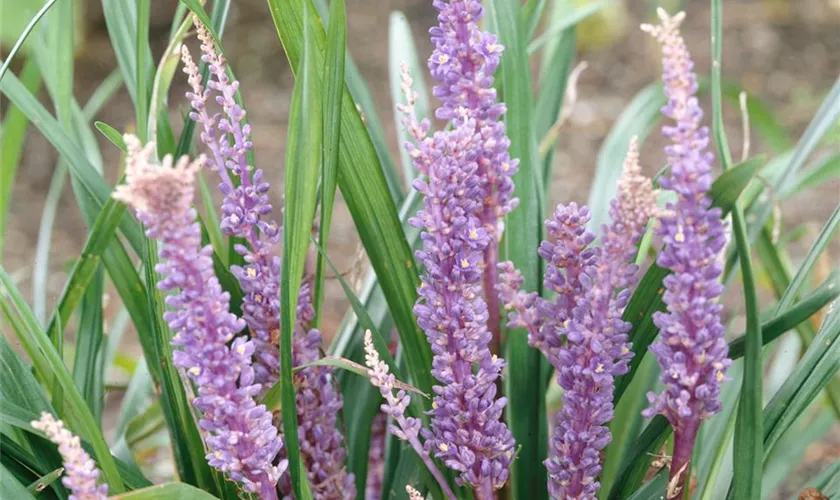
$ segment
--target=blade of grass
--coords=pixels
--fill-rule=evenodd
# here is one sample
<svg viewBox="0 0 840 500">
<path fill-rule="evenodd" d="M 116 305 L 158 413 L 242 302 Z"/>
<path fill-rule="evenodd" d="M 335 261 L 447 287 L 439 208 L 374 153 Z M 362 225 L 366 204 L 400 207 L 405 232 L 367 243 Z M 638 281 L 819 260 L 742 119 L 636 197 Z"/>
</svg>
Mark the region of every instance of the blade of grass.
<svg viewBox="0 0 840 500">
<path fill-rule="evenodd" d="M 39 493 L 49 487 L 59 479 L 63 474 L 65 469 L 62 467 L 54 470 L 35 481 L 28 486 L 27 487 L 27 491 L 34 494 Z"/>
<path fill-rule="evenodd" d="M 14 475 L 7 469 L 5 465 L 0 465 L 0 489 L 11 498 L 23 500 L 35 500 L 35 497 L 29 492 L 25 486 L 16 480 Z"/>
<path fill-rule="evenodd" d="M 327 30 L 326 53 L 323 69 L 324 94 L 323 115 L 323 152 L 321 168 L 321 209 L 318 241 L 325 250 L 329 248 L 329 238 L 337 186 L 341 124 L 341 103 L 345 77 L 344 72 L 346 45 L 346 13 L 344 0 L 332 0 L 330 7 L 329 25 Z M 316 315 L 314 323 L 317 328 L 320 324 L 324 282 L 324 255 L 319 253 L 317 258 L 314 297 L 313 302 L 315 306 Z"/>
<path fill-rule="evenodd" d="M 810 405 L 827 383 L 833 379 L 840 366 L 840 346 L 837 341 L 840 336 L 840 308 L 834 306 L 829 311 L 816 337 L 797 366 L 796 370 L 787 380 L 766 406 L 763 413 L 764 425 L 764 459 L 773 451 L 778 441 L 801 413 Z"/>
<path fill-rule="evenodd" d="M 155 500 L 165 498 L 176 498 L 179 500 L 216 500 L 217 498 L 209 493 L 196 488 L 187 484 L 175 482 L 152 486 L 120 495 L 110 496 L 111 500 Z"/>
<path fill-rule="evenodd" d="M 283 410 L 286 415 L 296 415 L 296 402 L 292 370 L 292 342 L 296 321 L 297 298 L 308 253 L 309 243 L 317 200 L 317 184 L 322 143 L 322 110 L 319 96 L 318 65 L 314 55 L 317 49 L 309 14 L 310 4 L 304 3 L 303 53 L 293 92 L 285 175 L 285 193 L 286 205 L 283 224 L 283 257 L 281 279 L 281 300 L 280 377 Z M 295 418 L 283 418 L 285 445 L 288 453 L 290 474 L 296 497 L 302 499 L 311 499 L 305 467 L 301 459 Z"/>
<path fill-rule="evenodd" d="M 39 224 L 32 278 L 32 297 L 33 311 L 39 323 L 43 325 L 46 321 L 47 299 L 47 281 L 49 273 L 49 255 L 55 218 L 66 177 L 66 168 L 60 160 L 56 165 L 45 199 L 43 211 Z"/>
<path fill-rule="evenodd" d="M 795 180 L 790 188 L 781 193 L 781 198 L 787 198 L 804 191 L 824 184 L 840 177 L 840 154 L 834 154 L 822 160 L 820 163 L 804 172 Z"/>
<path fill-rule="evenodd" d="M 378 115 L 372 93 L 352 57 L 348 53 L 345 61 L 346 81 L 347 87 L 354 101 L 358 104 L 362 118 L 365 124 L 383 170 L 388 187 L 395 206 L 400 206 L 405 196 L 400 183 L 399 174 L 392 158 L 382 125 Z M 325 25 L 329 22 L 326 0 L 313 0 L 315 9 Z"/>
<path fill-rule="evenodd" d="M 412 310 L 417 297 L 418 280 L 414 260 L 402 229 L 385 177 L 369 135 L 349 92 L 345 90 L 343 98 L 338 183 L 371 263 L 377 274 L 405 350 L 411 384 L 430 394 L 432 382 L 429 370 L 431 365 L 431 351 L 414 318 Z M 272 16 L 280 39 L 294 72 L 299 72 L 302 40 L 303 0 L 287 1 L 269 0 Z M 325 37 L 322 26 L 316 24 L 314 34 L 318 49 L 314 54 L 317 61 L 323 49 Z"/>
<path fill-rule="evenodd" d="M 781 311 L 789 308 L 797 296 L 800 290 L 810 275 L 817 261 L 822 254 L 833 240 L 833 237 L 840 223 L 840 205 L 838 205 L 821 230 L 816 240 L 803 261 L 784 293 L 779 300 L 776 310 Z"/>
<path fill-rule="evenodd" d="M 415 105 L 415 111 L 418 121 L 428 118 L 430 106 L 428 98 L 428 94 L 423 76 L 425 72 L 423 67 L 420 63 L 410 24 L 402 12 L 395 11 L 391 13 L 389 22 L 388 59 L 389 78 L 391 97 L 393 104 L 393 115 L 396 128 L 398 149 L 400 154 L 404 185 L 407 193 L 412 190 L 412 182 L 416 175 L 411 158 L 403 144 L 411 139 L 406 129 L 402 124 L 403 113 L 399 109 L 399 105 L 405 105 L 406 101 L 402 88 L 401 68 L 402 64 L 406 64 L 414 82 L 413 91 L 417 93 L 417 101 Z"/>
<path fill-rule="evenodd" d="M 740 261 L 746 320 L 744 370 L 734 434 L 733 458 L 734 472 L 729 498 L 761 498 L 761 478 L 762 467 L 760 458 L 763 454 L 762 427 L 763 366 L 762 357 L 762 334 L 759 316 L 759 308 L 752 265 L 751 250 L 743 208 L 736 198 L 732 212 L 732 229 Z M 723 170 L 731 169 L 732 161 L 723 123 L 721 82 L 722 66 L 722 0 L 711 0 L 711 34 L 712 50 L 711 89 L 713 113 L 713 135 Z"/>
<path fill-rule="evenodd" d="M 564 31 L 539 81 L 539 89 L 534 120 L 536 137 L 544 138 L 555 125 L 563 110 L 564 99 L 567 91 L 567 85 L 573 62 L 577 54 L 577 44 L 576 27 L 570 27 Z M 550 185 L 552 173 L 554 148 L 553 144 L 544 154 L 542 168 L 543 180 L 546 185 Z"/>
<path fill-rule="evenodd" d="M 20 36 L 8 53 L 7 60 L 0 65 L 0 80 L 1 82 L 12 61 L 27 39 L 32 31 L 35 27 L 58 0 L 48 0 L 40 10 L 33 17 L 24 29 Z"/>
<path fill-rule="evenodd" d="M 1 132 L 0 137 L 0 258 L 2 258 L 5 244 L 7 219 L 10 205 L 15 176 L 19 165 L 29 123 L 28 117 L 17 106 L 11 105 L 6 108 L 6 116 L 0 125 Z M 29 57 L 23 67 L 20 77 L 23 86 L 31 95 L 37 95 L 41 85 L 41 76 L 39 67 L 34 57 Z"/>
<path fill-rule="evenodd" d="M 510 140 L 510 156 L 520 160 L 513 196 L 520 200 L 520 205 L 507 216 L 506 224 L 507 230 L 500 248 L 501 259 L 511 260 L 524 277 L 524 288 L 530 290 L 541 290 L 537 250 L 541 233 L 540 218 L 541 208 L 535 180 L 539 163 L 534 132 L 530 72 L 525 47 L 526 41 L 521 2 L 517 0 L 495 0 L 488 5 L 493 25 L 498 31 L 500 42 L 505 48 L 500 65 L 502 87 L 507 109 L 505 121 Z M 542 463 L 547 454 L 547 444 L 543 437 L 547 428 L 545 406 L 546 379 L 542 376 L 544 360 L 538 351 L 528 346 L 526 333 L 521 330 L 508 332 L 505 356 L 507 364 L 507 376 L 503 381 L 507 398 L 506 419 L 518 446 L 519 459 L 513 462 L 511 469 L 512 491 L 518 498 L 547 498 L 545 469 L 533 465 Z M 498 304 L 488 300 L 488 308 L 496 307 L 498 312 Z"/>
<path fill-rule="evenodd" d="M 104 396 L 104 359 L 102 349 L 104 332 L 103 327 L 103 310 L 102 303 L 104 291 L 104 276 L 102 271 L 95 273 L 93 282 L 88 286 L 82 302 L 76 338 L 76 349 L 72 374 L 75 382 L 86 402 L 96 422 L 101 425 L 102 411 Z"/>
<path fill-rule="evenodd" d="M 137 135 L 144 144 L 149 138 L 147 134 L 149 115 L 149 89 L 148 85 L 149 69 L 151 65 L 151 53 L 141 48 L 148 47 L 150 7 L 150 0 L 136 0 L 136 29 L 135 54 L 134 58 L 137 94 L 135 100 L 135 118 L 137 122 Z"/>
</svg>

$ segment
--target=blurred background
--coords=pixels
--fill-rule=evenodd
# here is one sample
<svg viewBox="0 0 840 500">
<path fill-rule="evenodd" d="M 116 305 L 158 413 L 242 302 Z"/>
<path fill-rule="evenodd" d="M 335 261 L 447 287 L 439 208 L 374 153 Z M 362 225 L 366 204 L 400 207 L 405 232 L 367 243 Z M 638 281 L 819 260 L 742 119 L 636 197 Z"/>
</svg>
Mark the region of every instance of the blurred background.
<svg viewBox="0 0 840 500">
<path fill-rule="evenodd" d="M 658 4 L 671 11 L 686 9 L 683 31 L 700 75 L 709 73 L 709 2 L 704 0 L 616 0 L 578 26 L 579 59 L 588 63 L 577 84 L 577 102 L 561 132 L 556 154 L 550 202 L 586 202 L 600 146 L 620 114 L 642 88 L 660 77 L 659 53 L 652 39 L 638 29 L 639 24 L 651 19 Z M 794 140 L 799 137 L 840 72 L 840 0 L 726 0 L 724 16 L 723 74 L 725 81 L 736 84 L 765 103 Z M 293 80 L 264 0 L 238 0 L 232 4 L 224 37 L 224 48 L 240 82 L 253 131 L 258 166 L 273 185 L 275 208 L 282 206 L 284 145 Z M 348 48 L 369 85 L 393 152 L 397 150 L 389 84 L 388 47 L 389 17 L 393 11 L 402 11 L 411 24 L 421 57 L 431 53 L 426 31 L 436 22 L 431 0 L 348 0 Z M 30 131 L 12 193 L 11 212 L 3 265 L 15 275 L 24 294 L 31 293 L 31 272 L 44 203 L 58 155 L 37 132 Z M 116 66 L 99 0 L 77 0 L 77 60 L 74 92 L 83 103 Z M 801 257 L 813 241 L 819 228 L 840 200 L 840 182 L 832 181 L 809 193 L 807 199 L 795 197 L 785 202 L 782 234 L 795 234 L 799 240 L 792 248 L 794 258 Z M 59 206 L 50 254 L 48 294 L 52 301 L 61 291 L 69 268 L 84 242 L 86 230 L 67 183 Z M 363 275 L 365 264 L 359 252 L 352 221 L 344 206 L 337 207 L 330 257 L 340 270 L 352 277 Z M 41 0 L 0 0 L 0 53 L 4 57 L 26 23 L 43 4 Z M 165 46 L 177 0 L 152 0 L 152 50 L 157 58 Z M 132 131 L 134 109 L 123 89 L 95 117 L 122 131 Z M 342 290 L 334 283 L 328 288 L 324 322 L 324 337 L 331 338 L 347 307 Z M 740 114 L 736 106 L 726 109 L 727 130 L 734 157 L 739 158 L 743 140 Z M 661 139 L 653 132 L 641 152 L 645 167 L 651 175 L 662 166 Z M 178 77 L 169 98 L 174 125 L 187 110 L 188 102 L 182 97 L 187 81 Z M 118 150 L 101 138 L 107 180 L 115 184 L 121 159 Z M 840 262 L 840 244 L 836 240 L 821 265 L 825 273 Z M 829 135 L 821 154 L 840 152 L 840 124 Z M 817 456 L 839 456 L 840 448 L 813 450 Z M 768 147 L 753 135 L 752 152 L 760 152 Z M 732 301 L 732 314 L 737 317 L 739 302 Z M 5 113 L 8 103 L 0 99 L 0 114 Z M 582 7 L 591 0 L 568 0 Z"/>
</svg>

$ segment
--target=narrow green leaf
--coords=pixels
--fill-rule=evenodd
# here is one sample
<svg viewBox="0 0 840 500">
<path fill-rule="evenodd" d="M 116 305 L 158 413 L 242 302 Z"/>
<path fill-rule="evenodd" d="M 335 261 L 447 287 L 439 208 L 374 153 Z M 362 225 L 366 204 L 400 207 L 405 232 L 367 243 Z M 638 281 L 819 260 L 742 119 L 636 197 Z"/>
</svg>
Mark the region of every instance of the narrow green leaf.
<svg viewBox="0 0 840 500">
<path fill-rule="evenodd" d="M 494 27 L 498 30 L 500 42 L 505 48 L 500 65 L 502 87 L 507 109 L 505 117 L 506 127 L 511 143 L 509 151 L 511 157 L 520 159 L 513 196 L 520 200 L 520 205 L 507 216 L 506 225 L 507 230 L 499 252 L 502 260 L 511 260 L 524 277 L 524 288 L 530 290 L 540 290 L 538 248 L 541 231 L 541 206 L 536 177 L 541 175 L 534 131 L 530 70 L 525 48 L 526 38 L 521 2 L 517 0 L 493 0 L 488 7 Z M 539 352 L 528 345 L 526 332 L 521 330 L 508 332 L 505 359 L 507 363 L 507 375 L 503 381 L 507 398 L 506 419 L 518 446 L 518 459 L 513 462 L 511 469 L 512 491 L 517 498 L 547 498 L 546 470 L 533 464 L 541 464 L 547 455 L 545 402 L 546 378 L 542 376 L 544 359 Z M 499 303 L 488 298 L 491 322 L 498 322 Z M 502 326 L 497 324 L 490 327 L 492 331 Z"/>
<path fill-rule="evenodd" d="M 102 348 L 104 335 L 103 326 L 103 312 L 104 276 L 101 271 L 96 273 L 93 282 L 88 286 L 82 302 L 76 339 L 76 350 L 72 373 L 76 384 L 85 399 L 90 410 L 97 422 L 101 424 L 102 408 L 104 401 L 104 360 Z"/>
<path fill-rule="evenodd" d="M 763 413 L 764 433 L 764 449 L 765 459 L 773 450 L 778 441 L 801 413 L 810 405 L 827 383 L 832 380 L 840 367 L 840 313 L 840 307 L 833 307 L 829 311 L 817 336 L 811 344 L 797 366 L 795 372 L 787 380 L 766 406 Z"/>
<path fill-rule="evenodd" d="M 28 116 L 17 107 L 13 105 L 6 107 L 5 118 L 0 125 L 1 132 L 0 137 L 0 256 L 2 258 L 5 240 L 7 220 L 16 173 L 19 165 L 29 123 Z M 34 57 L 29 57 L 23 67 L 20 78 L 24 88 L 33 95 L 38 94 L 41 84 L 41 75 L 37 62 Z"/>
<path fill-rule="evenodd" d="M 94 124 L 95 128 L 107 139 L 125 153 L 127 147 L 121 133 L 105 122 L 97 121 Z"/>
<path fill-rule="evenodd" d="M 402 124 L 403 113 L 399 110 L 399 106 L 407 104 L 402 88 L 402 64 L 406 65 L 414 83 L 412 90 L 417 93 L 417 101 L 415 105 L 415 113 L 419 122 L 429 117 L 430 104 L 424 78 L 425 68 L 421 65 L 412 33 L 410 24 L 402 12 L 396 11 L 390 14 L 388 46 L 389 53 L 388 60 L 389 79 L 394 119 L 397 135 L 397 142 L 400 155 L 405 190 L 409 193 L 412 189 L 412 182 L 416 175 L 411 158 L 403 144 L 411 139 L 406 129 Z"/>
<path fill-rule="evenodd" d="M 840 154 L 834 154 L 824 159 L 818 164 L 800 175 L 793 183 L 791 187 L 779 195 L 784 199 L 812 188 L 817 187 L 840 177 Z"/>
<path fill-rule="evenodd" d="M 5 465 L 0 465 L 0 489 L 11 498 L 22 500 L 35 500 L 35 498 L 29 490 L 14 478 L 16 477 L 7 469 Z"/>
<path fill-rule="evenodd" d="M 58 480 L 64 473 L 65 469 L 63 467 L 55 469 L 32 483 L 26 488 L 29 493 L 36 494 L 43 491 Z"/>
<path fill-rule="evenodd" d="M 336 193 L 339 161 L 339 151 L 341 128 L 341 104 L 344 86 L 344 70 L 346 46 L 346 14 L 344 0 L 335 0 L 331 2 L 326 44 L 326 55 L 323 68 L 324 95 L 323 114 L 323 154 L 321 178 L 321 209 L 318 241 L 324 249 L 329 249 L 329 238 Z M 317 328 L 320 324 L 324 282 L 324 256 L 319 253 L 316 264 L 314 300 L 316 315 L 314 324 Z"/>
<path fill-rule="evenodd" d="M 411 383 L 428 394 L 431 390 L 432 382 L 429 370 L 431 365 L 431 351 L 414 318 L 412 310 L 417 297 L 418 278 L 414 260 L 407 242 L 381 166 L 367 130 L 349 92 L 345 90 L 343 98 L 338 183 L 368 256 L 380 282 L 406 353 Z M 315 19 L 313 14 L 308 18 L 303 15 L 304 0 L 283 1 L 268 0 L 273 20 L 284 49 L 294 72 L 299 73 L 302 47 L 302 19 Z M 314 52 L 317 62 L 325 45 L 325 37 L 322 26 L 315 24 L 314 35 L 318 50 Z M 351 79 L 349 65 L 347 80 Z"/>
<path fill-rule="evenodd" d="M 570 27 L 564 31 L 551 58 L 540 77 L 534 121 L 536 137 L 540 138 L 540 152 L 542 156 L 542 167 L 543 181 L 545 185 L 550 185 L 552 174 L 554 147 L 554 141 L 550 141 L 547 151 L 544 149 L 546 139 L 549 134 L 555 133 L 559 136 L 559 130 L 555 132 L 556 123 L 563 112 L 563 106 L 572 65 L 577 55 L 577 44 L 576 27 Z"/>
<path fill-rule="evenodd" d="M 141 48 L 148 47 L 150 7 L 150 0 L 136 0 L 137 19 L 136 23 L 135 62 L 135 70 L 137 94 L 135 98 L 135 118 L 137 122 L 137 132 L 141 142 L 145 143 L 148 139 L 147 134 L 149 115 L 149 102 L 148 69 L 151 64 L 151 53 Z"/>
<path fill-rule="evenodd" d="M 743 209 L 737 198 L 732 209 L 732 229 L 740 261 L 744 298 L 746 322 L 744 369 L 737 417 L 735 422 L 733 455 L 734 473 L 729 498 L 761 498 L 761 458 L 763 454 L 762 421 L 761 417 L 763 390 L 762 334 L 759 316 L 759 308 L 752 265 L 751 249 Z M 713 113 L 713 136 L 724 172 L 731 168 L 732 161 L 723 123 L 721 79 L 722 69 L 722 0 L 711 0 L 711 34 L 712 50 L 711 89 Z"/>
<path fill-rule="evenodd" d="M 217 498 L 211 494 L 184 483 L 174 483 L 174 482 L 149 487 L 123 494 L 109 497 L 113 500 L 150 500 L 167 499 L 190 500 L 217 500 Z"/>
<path fill-rule="evenodd" d="M 629 495 L 628 500 L 649 500 L 665 498 L 665 495 L 668 484 L 668 468 L 661 468 L 656 472 L 652 478 L 630 496 Z"/>
<path fill-rule="evenodd" d="M 776 308 L 777 312 L 787 310 L 796 298 L 800 290 L 810 275 L 813 268 L 820 256 L 832 241 L 835 234 L 840 223 L 840 205 L 838 205 L 821 230 L 816 240 L 803 261 L 784 293 L 781 297 Z"/>
<path fill-rule="evenodd" d="M 283 257 L 281 279 L 281 304 L 280 375 L 282 405 L 286 415 L 297 415 L 294 385 L 292 374 L 292 340 L 296 323 L 295 314 L 299 290 L 308 253 L 309 244 L 317 198 L 317 184 L 322 143 L 322 110 L 319 95 L 319 68 L 314 54 L 318 50 L 314 38 L 309 4 L 304 2 L 303 51 L 300 70 L 297 76 L 292 98 L 285 176 L 285 193 L 286 205 L 283 224 Z M 307 499 L 311 498 L 305 467 L 300 457 L 296 418 L 283 418 L 284 438 L 288 456 L 291 479 L 297 498 Z"/>
<path fill-rule="evenodd" d="M 20 36 L 9 52 L 6 61 L 0 64 L 0 80 L 2 80 L 8 68 L 15 56 L 29 36 L 32 31 L 44 16 L 56 2 L 56 0 L 48 0 L 44 5 L 33 17 L 24 29 Z"/>
</svg>

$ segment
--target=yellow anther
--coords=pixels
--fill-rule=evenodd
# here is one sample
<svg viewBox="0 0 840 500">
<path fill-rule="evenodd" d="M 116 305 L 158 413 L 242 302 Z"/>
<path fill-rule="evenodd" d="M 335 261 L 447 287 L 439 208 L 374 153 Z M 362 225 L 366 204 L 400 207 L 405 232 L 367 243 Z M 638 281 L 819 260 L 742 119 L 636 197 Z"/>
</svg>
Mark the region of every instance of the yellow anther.
<svg viewBox="0 0 840 500">
<path fill-rule="evenodd" d="M 601 363 L 599 363 L 596 368 L 595 372 L 598 373 L 603 373 L 605 369 L 604 365 Z"/>
<path fill-rule="evenodd" d="M 470 264 L 468 260 L 465 258 L 464 257 L 461 261 L 461 267 L 464 268 L 468 268 Z"/>
<path fill-rule="evenodd" d="M 248 268 L 247 273 L 249 277 L 255 277 L 256 275 L 256 270 L 253 268 Z"/>
<path fill-rule="evenodd" d="M 718 371 L 716 374 L 716 378 L 718 382 L 722 382 L 723 381 L 725 377 L 722 371 Z"/>
<path fill-rule="evenodd" d="M 469 233 L 469 235 L 470 239 L 474 240 L 478 238 L 478 233 L 476 228 L 472 228 Z"/>
<path fill-rule="evenodd" d="M 237 346 L 237 353 L 241 355 L 244 355 L 246 351 L 246 347 L 244 344 Z"/>
<path fill-rule="evenodd" d="M 625 346 L 622 346 L 621 350 L 621 354 L 626 354 L 631 351 Z"/>
<path fill-rule="evenodd" d="M 510 170 L 511 167 L 509 163 L 508 162 L 504 162 L 502 166 L 502 170 L 506 172 Z"/>
<path fill-rule="evenodd" d="M 260 303 L 262 302 L 263 298 L 261 294 L 257 293 L 254 297 L 255 302 Z"/>
<path fill-rule="evenodd" d="M 447 452 L 449 448 L 447 444 L 443 443 L 442 442 L 439 446 L 440 451 L 445 452 Z"/>
<path fill-rule="evenodd" d="M 446 64 L 449 60 L 450 59 L 448 55 L 444 54 L 441 54 L 438 58 L 439 63 L 442 64 Z"/>
<path fill-rule="evenodd" d="M 195 366 L 190 368 L 189 368 L 188 372 L 193 375 L 196 376 L 197 376 L 201 373 L 201 369 L 199 367 Z"/>
<path fill-rule="evenodd" d="M 215 458 L 220 459 L 222 458 L 222 453 L 219 451 L 215 451 L 214 454 Z"/>
<path fill-rule="evenodd" d="M 682 228 L 679 228 L 677 233 L 675 234 L 674 239 L 676 241 L 680 243 L 684 242 L 685 240 L 685 236 L 682 230 Z"/>
<path fill-rule="evenodd" d="M 498 360 L 498 356 L 495 354 L 492 355 L 492 360 L 494 363 Z"/>
</svg>

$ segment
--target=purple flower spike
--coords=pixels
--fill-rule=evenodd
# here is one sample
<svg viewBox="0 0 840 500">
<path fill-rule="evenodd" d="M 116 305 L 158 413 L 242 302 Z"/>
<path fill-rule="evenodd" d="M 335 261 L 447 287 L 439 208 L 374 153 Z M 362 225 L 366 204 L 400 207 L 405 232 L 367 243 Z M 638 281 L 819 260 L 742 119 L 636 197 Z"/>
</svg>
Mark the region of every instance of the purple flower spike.
<svg viewBox="0 0 840 500">
<path fill-rule="evenodd" d="M 731 362 L 720 316 L 722 306 L 716 301 L 724 289 L 718 279 L 722 271 L 720 255 L 728 242 L 720 209 L 712 207 L 708 192 L 711 186 L 713 155 L 707 151 L 709 140 L 708 129 L 700 124 L 703 114 L 695 95 L 698 85 L 691 58 L 679 29 L 684 13 L 671 17 L 660 8 L 661 24 L 657 26 L 643 25 L 642 29 L 655 37 L 662 46 L 663 80 L 668 103 L 661 111 L 676 124 L 663 127 L 663 134 L 673 142 L 665 150 L 671 173 L 660 184 L 677 193 L 677 201 L 669 204 L 660 218 L 659 234 L 666 245 L 658 258 L 659 265 L 674 272 L 664 280 L 666 312 L 657 312 L 653 319 L 660 332 L 659 340 L 649 348 L 657 356 L 661 370 L 661 380 L 667 389 L 661 394 L 648 396 L 653 405 L 643 413 L 648 416 L 658 413 L 665 415 L 676 431 L 671 471 L 672 481 L 676 480 L 675 493 L 682 490 L 694 443 L 701 421 L 709 418 L 720 410 L 720 385 Z"/>
<path fill-rule="evenodd" d="M 480 205 L 476 215 L 490 239 L 484 250 L 483 288 L 488 311 L 488 325 L 493 335 L 492 349 L 497 353 L 499 348 L 500 326 L 499 307 L 495 289 L 497 282 L 498 245 L 503 231 L 503 218 L 519 203 L 512 195 L 514 188 L 512 177 L 517 171 L 518 160 L 510 158 L 508 151 L 510 145 L 501 116 L 506 112 L 505 104 L 498 102 L 493 77 L 504 49 L 494 34 L 481 30 L 479 24 L 485 13 L 480 0 L 436 0 L 432 3 L 438 12 L 438 25 L 430 29 L 431 40 L 435 47 L 428 63 L 432 77 L 439 83 L 433 89 L 434 95 L 443 102 L 436 112 L 437 118 L 456 122 L 466 115 L 472 120 L 471 132 L 477 136 L 474 146 L 478 198 Z"/>
<path fill-rule="evenodd" d="M 252 366 L 254 344 L 243 337 L 233 338 L 246 325 L 229 311 L 229 294 L 223 291 L 214 273 L 211 246 L 201 247 L 200 228 L 192 205 L 195 188 L 195 178 L 204 158 L 191 163 L 184 157 L 174 164 L 170 155 L 159 166 L 152 162 L 154 143 L 142 148 L 136 136 L 126 135 L 127 154 L 126 167 L 126 184 L 117 187 L 114 198 L 130 205 L 147 228 L 147 235 L 160 243 L 161 262 L 156 270 L 164 277 L 158 282 L 159 289 L 173 293 L 165 300 L 170 309 L 164 317 L 173 331 L 172 345 L 181 348 L 173 352 L 173 361 L 196 385 L 199 394 L 192 402 L 202 415 L 199 424 L 209 451 L 207 458 L 211 466 L 228 474 L 231 480 L 241 482 L 247 491 L 259 493 L 261 500 L 277 499 L 275 484 L 288 463 L 272 464 L 283 444 L 272 422 L 272 416 L 263 405 L 257 405 L 254 398 L 260 391 Z"/>
<path fill-rule="evenodd" d="M 578 275 L 576 281 L 580 286 L 580 293 L 575 296 L 571 315 L 558 329 L 566 338 L 566 344 L 559 348 L 555 364 L 559 384 L 564 390 L 562 410 L 557 414 L 557 424 L 552 435 L 552 451 L 546 463 L 549 474 L 549 490 L 553 498 L 578 498 L 595 499 L 600 485 L 597 478 L 601 470 L 600 453 L 612 439 L 606 424 L 613 419 L 614 377 L 628 373 L 628 363 L 632 355 L 627 337 L 631 325 L 622 320 L 622 314 L 636 280 L 637 267 L 633 262 L 636 246 L 656 206 L 656 193 L 650 180 L 641 175 L 634 139 L 627 155 L 617 197 L 611 204 L 612 225 L 602 227 L 602 244 L 599 251 Z"/>
<path fill-rule="evenodd" d="M 189 116 L 203 127 L 200 138 L 209 150 L 212 160 L 208 165 L 221 177 L 219 187 L 223 195 L 221 229 L 228 235 L 244 239 L 249 245 L 238 245 L 234 248 L 245 260 L 245 266 L 232 266 L 231 270 L 238 280 L 243 292 L 243 318 L 251 332 L 255 346 L 255 361 L 254 366 L 256 381 L 263 386 L 263 395 L 279 377 L 279 350 L 277 343 L 279 324 L 279 282 L 281 261 L 276 251 L 282 238 L 281 230 L 277 222 L 269 218 L 273 210 L 268 197 L 269 184 L 262 180 L 263 172 L 257 168 L 251 176 L 252 167 L 247 160 L 247 152 L 254 148 L 250 138 L 250 126 L 244 123 L 245 110 L 235 102 L 235 95 L 239 85 L 237 81 L 231 82 L 226 73 L 226 61 L 218 51 L 208 30 L 196 18 L 195 23 L 201 44 L 202 60 L 209 65 L 211 77 L 204 88 L 199 70 L 186 47 L 181 47 L 181 56 L 191 89 L 187 94 L 193 109 Z M 223 112 L 210 115 L 207 109 L 207 101 L 214 93 L 216 102 Z"/>
<path fill-rule="evenodd" d="M 31 422 L 33 428 L 42 432 L 58 447 L 65 471 L 62 484 L 70 490 L 69 500 L 107 500 L 108 484 L 98 484 L 100 473 L 95 463 L 81 446 L 79 438 L 66 429 L 63 422 L 54 418 L 50 413 L 43 412 L 39 420 L 35 420 Z"/>
<path fill-rule="evenodd" d="M 505 363 L 488 348 L 492 336 L 487 326 L 488 316 L 487 306 L 481 295 L 482 253 L 493 240 L 477 216 L 481 210 L 482 193 L 477 173 L 477 143 L 482 138 L 475 133 L 475 120 L 463 116 L 452 130 L 439 132 L 420 143 L 414 164 L 422 173 L 413 185 L 424 197 L 424 207 L 410 223 L 422 229 L 423 249 L 416 254 L 426 268 L 419 291 L 420 297 L 414 310 L 434 353 L 432 374 L 441 383 L 433 388 L 435 392 L 430 433 L 426 432 L 426 444 L 448 467 L 459 472 L 458 483 L 474 487 L 479 498 L 488 498 L 507 481 L 514 442 L 509 430 L 501 420 L 506 398 L 496 398 L 496 384 Z"/>
</svg>

